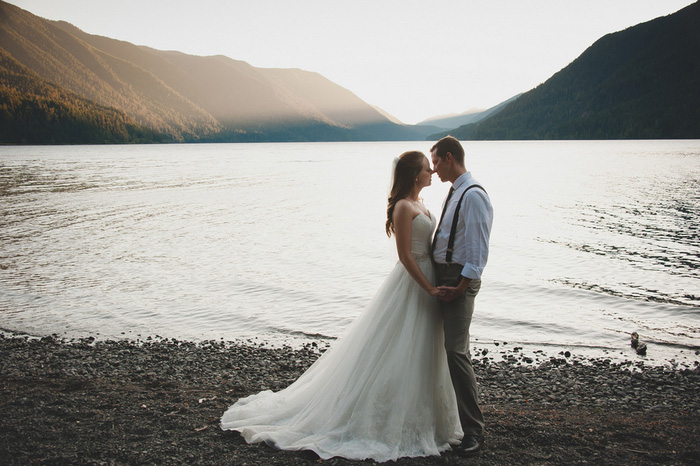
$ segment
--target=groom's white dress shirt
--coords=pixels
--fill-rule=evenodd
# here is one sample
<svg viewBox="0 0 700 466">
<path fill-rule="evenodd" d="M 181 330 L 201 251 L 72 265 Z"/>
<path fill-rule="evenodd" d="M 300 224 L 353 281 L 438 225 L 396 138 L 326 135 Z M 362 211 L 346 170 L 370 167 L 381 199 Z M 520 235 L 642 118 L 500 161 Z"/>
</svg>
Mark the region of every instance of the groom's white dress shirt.
<svg viewBox="0 0 700 466">
<path fill-rule="evenodd" d="M 461 204 L 453 252 L 452 262 L 463 265 L 462 276 L 472 279 L 479 279 L 488 260 L 489 240 L 493 219 L 493 209 L 489 197 L 482 189 L 472 188 L 466 194 Z M 450 198 L 445 214 L 436 236 L 433 258 L 438 263 L 446 263 L 446 252 L 456 206 L 465 190 L 472 185 L 479 184 L 472 176 L 469 171 L 458 177 L 452 185 L 454 192 Z"/>
</svg>

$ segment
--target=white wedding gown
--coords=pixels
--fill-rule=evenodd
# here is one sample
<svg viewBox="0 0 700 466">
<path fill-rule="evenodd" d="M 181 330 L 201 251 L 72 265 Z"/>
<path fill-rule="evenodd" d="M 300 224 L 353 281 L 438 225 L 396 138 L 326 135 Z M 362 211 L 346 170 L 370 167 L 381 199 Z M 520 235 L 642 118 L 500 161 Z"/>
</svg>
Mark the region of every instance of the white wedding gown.
<svg viewBox="0 0 700 466">
<path fill-rule="evenodd" d="M 314 450 L 323 460 L 336 456 L 357 460 L 371 458 L 380 462 L 406 457 L 437 455 L 462 437 L 455 398 L 449 374 L 444 346 L 444 337 L 438 302 L 418 285 L 399 261 L 369 305 L 338 340 L 296 381 L 285 389 L 278 392 L 265 391 L 239 400 L 224 413 L 221 422 L 222 429 L 239 431 L 249 443 L 264 441 L 276 448 L 286 450 Z M 414 218 L 412 225 L 412 253 L 424 274 L 432 281 L 435 277 L 430 257 L 432 231 L 435 227 L 435 218 L 421 214 Z"/>
</svg>

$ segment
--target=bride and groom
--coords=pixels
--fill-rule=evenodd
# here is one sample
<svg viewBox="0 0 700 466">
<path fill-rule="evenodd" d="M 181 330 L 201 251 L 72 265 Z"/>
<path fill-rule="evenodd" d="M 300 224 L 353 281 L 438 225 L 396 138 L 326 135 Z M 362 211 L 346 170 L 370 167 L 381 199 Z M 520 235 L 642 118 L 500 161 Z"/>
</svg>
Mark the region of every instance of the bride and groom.
<svg viewBox="0 0 700 466">
<path fill-rule="evenodd" d="M 483 445 L 484 419 L 477 400 L 477 385 L 469 354 L 469 329 L 483 269 L 486 264 L 493 213 L 489 197 L 465 168 L 463 148 L 457 139 L 449 136 L 437 142 L 431 149 L 432 167 L 424 154 L 417 151 L 405 152 L 395 162 L 392 187 L 388 202 L 386 232 L 395 236 L 399 260 L 368 306 L 337 341 L 294 383 L 279 392 L 264 391 L 239 400 L 224 413 L 221 422 L 222 429 L 239 431 L 248 442 L 266 442 L 276 448 L 286 450 L 312 450 L 321 458 L 373 459 L 380 462 L 406 457 L 436 455 L 451 449 L 457 454 L 466 456 L 478 453 Z M 422 189 L 430 185 L 433 172 L 452 185 L 439 221 L 424 206 L 419 196 Z"/>
</svg>

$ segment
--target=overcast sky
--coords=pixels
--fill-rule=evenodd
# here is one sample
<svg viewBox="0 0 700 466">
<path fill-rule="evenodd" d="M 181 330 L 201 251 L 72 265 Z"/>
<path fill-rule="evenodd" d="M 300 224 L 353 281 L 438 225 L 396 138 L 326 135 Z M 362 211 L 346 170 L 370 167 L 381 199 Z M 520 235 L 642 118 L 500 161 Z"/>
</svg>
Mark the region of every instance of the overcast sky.
<svg viewBox="0 0 700 466">
<path fill-rule="evenodd" d="M 600 37 L 678 10 L 694 2 L 688 0 L 304 0 L 8 0 L 13 4 L 47 19 L 67 21 L 87 32 L 164 50 L 174 50 L 197 55 L 225 55 L 257 67 L 298 68 L 319 73 L 353 92 L 368 103 L 380 107 L 406 123 L 412 124 L 433 116 L 462 112 L 472 108 L 489 108 L 519 93 L 530 90 L 570 63 Z"/>
</svg>

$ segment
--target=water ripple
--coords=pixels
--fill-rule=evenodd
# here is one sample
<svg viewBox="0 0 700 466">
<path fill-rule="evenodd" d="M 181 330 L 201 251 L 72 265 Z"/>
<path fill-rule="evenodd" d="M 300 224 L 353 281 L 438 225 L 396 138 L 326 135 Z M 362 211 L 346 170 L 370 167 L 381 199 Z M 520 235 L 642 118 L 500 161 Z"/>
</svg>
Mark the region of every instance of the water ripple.
<svg viewBox="0 0 700 466">
<path fill-rule="evenodd" d="M 392 158 L 417 143 L 277 144 L 212 144 L 133 146 L 2 147 L 0 153 L 0 327 L 39 333 L 98 333 L 107 336 L 159 334 L 178 338 L 231 339 L 248 336 L 330 340 L 340 334 L 364 308 L 397 260 L 394 245 L 383 233 L 388 172 Z M 692 348 L 700 338 L 700 144 L 691 141 L 593 142 L 469 142 L 470 165 L 492 196 L 496 213 L 491 254 L 472 327 L 477 341 L 507 340 L 584 348 L 629 349 L 628 332 L 637 330 L 648 342 Z M 424 190 L 426 206 L 438 213 L 448 188 L 434 178 L 432 188 Z"/>
</svg>

